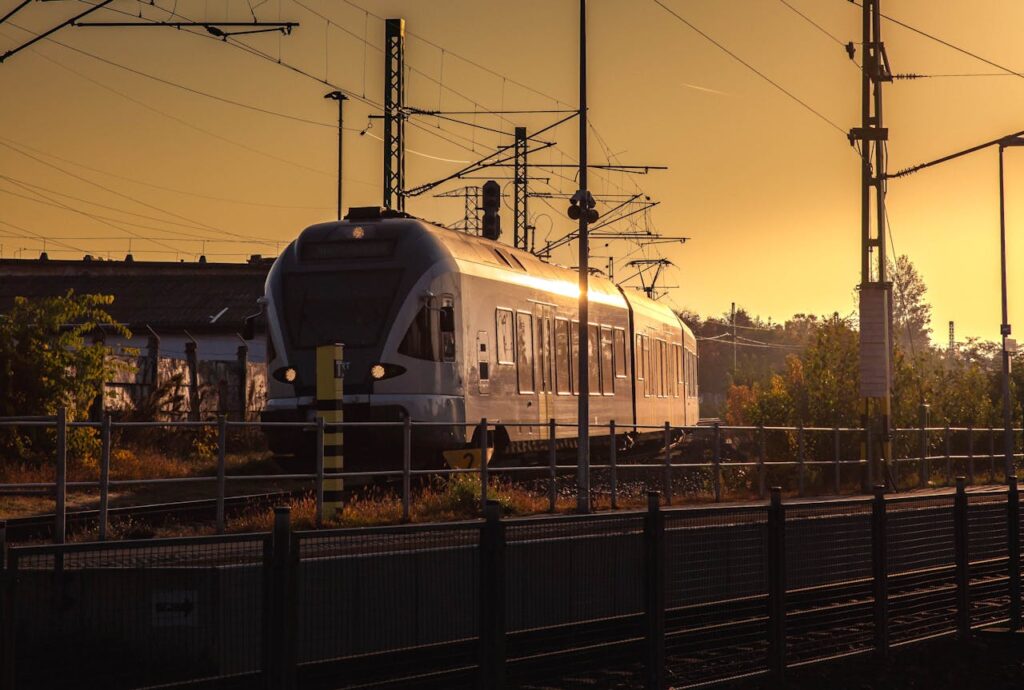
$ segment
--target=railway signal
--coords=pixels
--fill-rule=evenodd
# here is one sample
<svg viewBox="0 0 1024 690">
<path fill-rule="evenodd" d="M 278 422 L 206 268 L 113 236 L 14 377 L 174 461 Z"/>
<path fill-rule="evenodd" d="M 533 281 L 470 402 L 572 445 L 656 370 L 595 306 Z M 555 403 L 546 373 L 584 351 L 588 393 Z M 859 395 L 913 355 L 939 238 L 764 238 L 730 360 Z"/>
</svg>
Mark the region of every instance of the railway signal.
<svg viewBox="0 0 1024 690">
<path fill-rule="evenodd" d="M 502 197 L 500 185 L 495 180 L 489 180 L 482 186 L 482 206 L 483 210 L 482 229 L 482 235 L 489 239 L 498 240 L 501 234 L 499 211 Z"/>
</svg>

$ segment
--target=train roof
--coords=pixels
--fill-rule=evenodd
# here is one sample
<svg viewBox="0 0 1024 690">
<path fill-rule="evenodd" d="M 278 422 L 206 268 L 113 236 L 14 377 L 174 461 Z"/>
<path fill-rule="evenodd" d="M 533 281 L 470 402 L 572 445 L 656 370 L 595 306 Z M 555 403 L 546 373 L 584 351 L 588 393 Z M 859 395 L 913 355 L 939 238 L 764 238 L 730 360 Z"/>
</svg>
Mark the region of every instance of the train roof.
<svg viewBox="0 0 1024 690">
<path fill-rule="evenodd" d="M 542 260 L 530 253 L 491 239 L 472 235 L 407 215 L 382 210 L 376 213 L 369 209 L 353 209 L 345 220 L 320 223 L 309 227 L 301 233 L 296 243 L 340 241 L 351 237 L 351 229 L 359 225 L 369 232 L 377 231 L 392 237 L 401 236 L 408 240 L 410 234 L 419 235 L 419 240 L 410 244 L 402 253 L 416 254 L 422 260 L 426 254 L 438 258 L 446 254 L 457 263 L 461 270 L 468 270 L 495 280 L 528 285 L 573 297 L 578 294 L 578 271 Z M 590 298 L 595 301 L 624 308 L 629 304 L 635 311 L 655 320 L 682 326 L 685 332 L 691 332 L 670 308 L 635 291 L 622 290 L 603 275 L 592 273 L 589 283 Z"/>
</svg>

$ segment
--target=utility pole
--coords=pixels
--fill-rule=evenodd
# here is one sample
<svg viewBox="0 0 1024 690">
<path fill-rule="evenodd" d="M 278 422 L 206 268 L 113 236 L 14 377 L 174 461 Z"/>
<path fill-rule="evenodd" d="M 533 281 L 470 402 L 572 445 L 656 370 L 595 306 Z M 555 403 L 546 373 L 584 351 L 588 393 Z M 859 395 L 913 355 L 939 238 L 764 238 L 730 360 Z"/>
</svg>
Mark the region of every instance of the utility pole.
<svg viewBox="0 0 1024 690">
<path fill-rule="evenodd" d="M 342 180 L 343 164 L 343 104 L 348 98 L 340 91 L 332 91 L 324 96 L 325 99 L 332 99 L 338 101 L 338 155 L 337 159 L 338 165 L 337 214 L 338 221 L 342 219 L 343 201 L 342 190 L 343 184 Z"/>
<path fill-rule="evenodd" d="M 384 175 L 383 204 L 385 208 L 404 211 L 405 205 L 405 164 L 404 131 L 405 115 L 404 106 L 404 19 L 392 18 L 385 21 L 385 68 L 384 101 Z"/>
<path fill-rule="evenodd" d="M 887 281 L 886 268 L 885 227 L 886 147 L 889 132 L 883 125 L 882 88 L 884 83 L 892 80 L 892 74 L 880 33 L 881 20 L 880 0 L 863 0 L 862 111 L 861 126 L 850 131 L 850 141 L 860 143 L 862 164 L 861 198 L 860 371 L 860 389 L 864 404 L 863 426 L 871 425 L 873 417 L 880 418 L 882 449 L 882 460 L 891 460 L 891 396 L 892 308 L 891 283 Z M 875 226 L 872 230 L 872 191 L 874 198 Z M 886 464 L 880 470 L 888 470 Z"/>
<path fill-rule="evenodd" d="M 514 190 L 513 194 L 514 224 L 514 247 L 529 251 L 529 234 L 527 210 L 528 187 L 527 180 L 527 140 L 525 127 L 515 127 L 514 156 Z"/>
<path fill-rule="evenodd" d="M 589 269 L 588 226 L 589 210 L 587 206 L 588 188 L 587 171 L 587 144 L 586 19 L 586 0 L 580 0 L 580 19 L 579 40 L 580 44 L 579 79 L 579 194 L 579 222 L 578 226 L 579 256 L 578 341 L 579 345 L 578 402 L 577 512 L 590 513 L 590 496 L 589 381 L 588 332 L 589 310 Z"/>
<path fill-rule="evenodd" d="M 954 321 L 950 320 L 948 324 L 948 350 L 951 354 L 955 349 L 955 326 Z"/>
</svg>

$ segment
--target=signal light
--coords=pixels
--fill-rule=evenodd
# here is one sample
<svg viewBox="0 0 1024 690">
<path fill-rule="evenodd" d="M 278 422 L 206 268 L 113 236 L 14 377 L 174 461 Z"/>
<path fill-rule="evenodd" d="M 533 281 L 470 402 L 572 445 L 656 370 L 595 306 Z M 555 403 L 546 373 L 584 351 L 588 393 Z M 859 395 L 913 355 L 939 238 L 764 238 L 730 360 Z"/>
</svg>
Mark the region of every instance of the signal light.
<svg viewBox="0 0 1024 690">
<path fill-rule="evenodd" d="M 501 202 L 501 187 L 495 180 L 488 180 L 482 187 L 482 207 L 483 211 L 482 228 L 482 235 L 488 239 L 497 240 L 500 236 L 501 232 L 499 211 Z"/>
<path fill-rule="evenodd" d="M 595 210 L 596 202 L 591 194 L 583 190 L 579 190 L 570 200 L 570 205 L 567 211 L 568 217 L 573 220 L 579 220 L 582 215 L 587 223 L 593 223 L 597 221 L 599 217 L 599 213 Z"/>
</svg>

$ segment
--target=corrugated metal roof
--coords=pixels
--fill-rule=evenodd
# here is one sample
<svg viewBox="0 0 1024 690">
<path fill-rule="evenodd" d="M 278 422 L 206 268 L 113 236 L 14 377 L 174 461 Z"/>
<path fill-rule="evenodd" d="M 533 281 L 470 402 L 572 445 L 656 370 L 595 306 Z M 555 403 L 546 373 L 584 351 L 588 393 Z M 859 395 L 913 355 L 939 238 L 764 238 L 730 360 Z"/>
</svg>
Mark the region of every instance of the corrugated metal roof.
<svg viewBox="0 0 1024 690">
<path fill-rule="evenodd" d="M 143 329 L 148 325 L 158 332 L 174 329 L 201 332 L 235 332 L 241 329 L 242 318 L 257 311 L 256 300 L 263 295 L 266 276 L 272 261 L 260 259 L 245 264 L 122 261 L 0 260 L 0 313 L 8 312 L 16 297 L 36 298 L 62 295 L 71 290 L 78 294 L 103 294 L 115 296 L 109 311 L 115 319 L 135 330 Z"/>
</svg>

